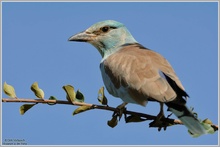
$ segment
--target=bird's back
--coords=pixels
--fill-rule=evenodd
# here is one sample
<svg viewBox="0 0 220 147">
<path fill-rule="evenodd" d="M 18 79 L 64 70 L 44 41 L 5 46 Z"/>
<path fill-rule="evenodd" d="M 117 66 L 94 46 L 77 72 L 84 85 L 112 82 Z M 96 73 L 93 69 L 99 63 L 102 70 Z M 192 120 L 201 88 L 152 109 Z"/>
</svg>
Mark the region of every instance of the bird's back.
<svg viewBox="0 0 220 147">
<path fill-rule="evenodd" d="M 166 77 L 168 77 L 177 85 L 177 89 L 184 91 L 184 89 L 180 81 L 176 75 L 173 69 L 167 60 L 159 54 L 142 46 L 137 43 L 132 44 L 126 44 L 122 46 L 120 50 L 108 56 L 101 64 L 101 69 L 104 82 L 108 91 L 114 96 L 122 98 L 125 102 L 129 102 L 136 103 L 141 105 L 145 105 L 149 99 L 161 102 L 168 102 L 174 100 L 177 96 L 176 89 L 168 82 Z"/>
</svg>

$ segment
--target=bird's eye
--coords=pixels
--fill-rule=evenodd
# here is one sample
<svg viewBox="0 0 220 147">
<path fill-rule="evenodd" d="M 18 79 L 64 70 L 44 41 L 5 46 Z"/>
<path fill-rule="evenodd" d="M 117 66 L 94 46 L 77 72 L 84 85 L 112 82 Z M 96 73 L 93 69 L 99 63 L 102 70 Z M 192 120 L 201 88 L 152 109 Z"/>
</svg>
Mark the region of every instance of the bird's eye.
<svg viewBox="0 0 220 147">
<path fill-rule="evenodd" d="M 110 28 L 107 26 L 101 28 L 102 32 L 106 33 L 107 32 L 108 32 Z"/>
</svg>

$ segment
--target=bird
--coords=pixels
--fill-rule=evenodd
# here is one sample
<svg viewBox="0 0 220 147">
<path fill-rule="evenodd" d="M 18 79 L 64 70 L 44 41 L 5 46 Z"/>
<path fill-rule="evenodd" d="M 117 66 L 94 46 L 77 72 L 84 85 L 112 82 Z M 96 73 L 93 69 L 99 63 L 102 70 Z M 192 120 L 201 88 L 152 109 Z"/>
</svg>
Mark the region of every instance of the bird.
<svg viewBox="0 0 220 147">
<path fill-rule="evenodd" d="M 101 75 L 105 86 L 107 90 L 111 95 L 122 99 L 125 105 L 128 103 L 132 103 L 144 106 L 150 101 L 154 101 L 160 103 L 160 111 L 157 116 L 164 117 L 163 105 L 165 104 L 172 113 L 176 115 L 188 129 L 193 134 L 197 134 L 201 135 L 207 133 L 200 122 L 186 105 L 186 101 L 189 96 L 186 92 L 182 84 L 170 63 L 160 54 L 150 49 L 145 47 L 135 40 L 135 39 L 123 23 L 113 20 L 104 20 L 106 21 L 101 21 L 94 24 L 87 29 L 70 37 L 68 40 L 78 42 L 86 42 L 91 44 L 98 50 L 102 57 L 100 64 Z"/>
</svg>

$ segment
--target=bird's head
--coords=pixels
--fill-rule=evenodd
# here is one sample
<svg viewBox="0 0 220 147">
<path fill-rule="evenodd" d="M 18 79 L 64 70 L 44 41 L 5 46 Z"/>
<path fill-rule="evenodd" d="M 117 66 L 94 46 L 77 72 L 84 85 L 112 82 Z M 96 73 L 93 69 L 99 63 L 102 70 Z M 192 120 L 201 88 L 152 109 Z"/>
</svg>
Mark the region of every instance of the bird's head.
<svg viewBox="0 0 220 147">
<path fill-rule="evenodd" d="M 88 42 L 98 49 L 98 50 L 102 56 L 103 57 L 107 56 L 112 53 L 113 53 L 119 49 L 120 49 L 120 46 L 127 43 L 135 43 L 136 41 L 127 29 L 122 23 L 112 20 L 107 20 L 105 21 L 99 22 L 93 25 L 84 31 L 72 36 L 72 37 L 69 38 L 69 41 Z"/>
</svg>

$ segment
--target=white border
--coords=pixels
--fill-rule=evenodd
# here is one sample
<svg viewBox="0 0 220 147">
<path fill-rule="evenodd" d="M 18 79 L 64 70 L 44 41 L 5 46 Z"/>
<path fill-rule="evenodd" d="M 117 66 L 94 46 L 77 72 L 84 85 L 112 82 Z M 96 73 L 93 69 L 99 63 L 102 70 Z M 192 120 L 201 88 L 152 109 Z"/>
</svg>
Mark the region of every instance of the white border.
<svg viewBox="0 0 220 147">
<path fill-rule="evenodd" d="M 174 1 L 160 0 L 150 1 L 146 0 L 132 1 L 127 0 L 127 1 L 120 0 L 120 1 L 115 0 L 109 1 L 98 0 L 94 1 L 83 1 L 85 0 L 80 1 L 68 0 L 63 1 L 57 0 L 59 1 L 54 0 L 50 1 L 50 0 L 45 1 L 43 0 L 38 0 L 34 1 L 30 0 L 24 0 L 20 1 L 14 0 L 6 1 L 8 0 L 0 0 L 1 4 L 0 5 L 0 12 L 1 12 L 0 16 L 1 24 L 0 22 L 1 27 L 0 30 L 1 34 L 0 45 L 0 66 L 1 71 L 0 74 L 1 87 L 0 85 L 1 90 L 0 92 L 1 96 L 0 96 L 2 100 L 2 3 L 5 2 L 210 2 L 218 2 L 218 40 L 220 39 L 219 36 L 219 11 L 220 13 L 219 8 L 220 5 L 219 0 L 208 0 L 210 1 L 204 0 L 192 0 L 194 1 L 188 0 Z M 157 145 L 85 145 L 88 146 L 109 146 L 107 147 L 114 146 L 152 146 L 159 146 Z M 1 122 L 0 128 L 1 132 L 0 136 L 1 136 L 0 142 L 0 146 L 2 146 L 2 103 L 1 101 L 0 108 L 1 108 L 0 111 L 1 111 L 0 116 L 1 119 L 0 124 Z M 84 145 L 26 145 L 29 146 L 67 146 L 86 146 Z M 218 127 L 219 125 L 220 120 L 219 113 L 220 110 L 219 105 L 220 107 L 219 101 L 220 103 L 219 97 L 220 99 L 219 90 L 218 93 Z M 218 44 L 218 89 L 219 87 L 219 61 L 220 63 L 219 54 L 219 41 Z M 191 145 L 194 146 L 206 146 L 208 147 L 213 146 L 217 146 L 215 145 Z M 161 145 L 164 146 L 190 146 L 188 145 Z M 218 130 L 218 132 L 218 137 L 220 134 Z M 218 147 L 219 145 L 219 139 L 218 141 Z"/>
</svg>

